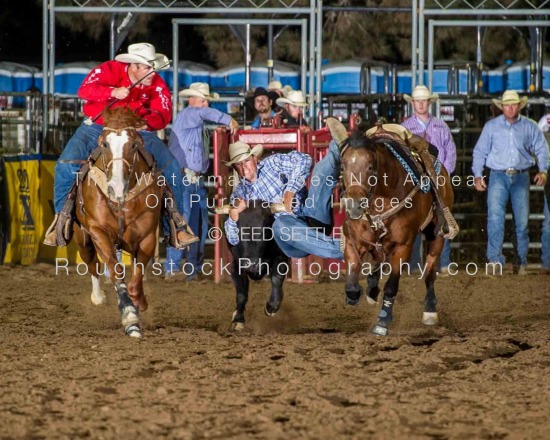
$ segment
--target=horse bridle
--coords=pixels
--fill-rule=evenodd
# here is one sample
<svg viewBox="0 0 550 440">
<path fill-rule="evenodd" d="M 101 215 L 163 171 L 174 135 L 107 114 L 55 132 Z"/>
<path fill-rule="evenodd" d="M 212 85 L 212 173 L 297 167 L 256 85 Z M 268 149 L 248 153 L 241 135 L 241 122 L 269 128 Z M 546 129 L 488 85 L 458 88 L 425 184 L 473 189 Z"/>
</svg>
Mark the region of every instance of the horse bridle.
<svg viewBox="0 0 550 440">
<path fill-rule="evenodd" d="M 124 194 L 126 194 L 128 190 L 129 184 L 131 180 L 137 158 L 138 152 L 138 148 L 136 142 L 133 142 L 132 148 L 134 153 L 132 159 L 132 163 L 131 163 L 123 157 L 111 159 L 108 163 L 105 163 L 105 159 L 103 155 L 102 156 L 104 171 L 107 172 L 113 165 L 115 161 L 121 161 L 126 164 L 129 169 L 128 177 L 124 183 Z M 103 131 L 110 131 L 115 132 L 119 137 L 122 131 L 137 131 L 137 127 L 125 127 L 116 129 L 108 127 L 104 127 Z M 101 148 L 110 148 L 109 144 L 105 140 L 101 142 Z"/>
<path fill-rule="evenodd" d="M 117 205 L 108 195 L 107 200 L 108 205 L 112 211 L 116 214 L 118 222 L 118 240 L 117 247 L 120 247 L 124 228 L 124 216 L 123 214 L 125 202 L 125 197 L 128 192 L 130 182 L 135 169 L 135 165 L 139 153 L 137 144 L 134 140 L 132 147 L 134 151 L 133 152 L 132 163 L 128 162 L 124 157 L 112 159 L 107 163 L 105 163 L 105 158 L 102 154 L 102 157 L 104 170 L 105 174 L 115 161 L 122 161 L 129 167 L 128 177 L 124 182 L 123 199 L 118 201 Z M 104 126 L 103 131 L 108 131 L 115 132 L 119 137 L 123 131 L 137 131 L 136 127 L 130 126 L 116 129 Z M 102 148 L 110 148 L 109 144 L 104 139 L 101 143 Z"/>
<path fill-rule="evenodd" d="M 383 247 L 381 240 L 387 233 L 388 231 L 384 221 L 396 214 L 405 206 L 408 200 L 413 198 L 415 194 L 419 191 L 420 185 L 415 185 L 409 193 L 396 205 L 385 211 L 380 214 L 372 215 L 370 211 L 370 207 L 375 188 L 373 184 L 368 186 L 360 182 L 351 182 L 346 188 L 345 180 L 343 176 L 343 166 L 341 166 L 340 179 L 343 190 L 343 195 L 346 195 L 346 189 L 354 186 L 358 186 L 366 192 L 367 205 L 363 210 L 362 216 L 354 220 L 364 220 L 368 222 L 370 228 L 375 232 L 376 242 L 372 242 L 362 237 L 358 237 L 366 243 L 374 247 L 378 253 L 383 253 Z M 340 151 L 340 157 L 343 159 L 344 154 L 350 146 L 349 141 L 343 145 Z M 350 234 L 351 243 L 357 255 L 359 256 L 356 244 Z M 378 177 L 378 170 L 375 166 L 372 175 Z M 350 219 L 346 214 L 346 223 L 351 229 Z M 381 231 L 380 235 L 377 231 Z"/>
</svg>

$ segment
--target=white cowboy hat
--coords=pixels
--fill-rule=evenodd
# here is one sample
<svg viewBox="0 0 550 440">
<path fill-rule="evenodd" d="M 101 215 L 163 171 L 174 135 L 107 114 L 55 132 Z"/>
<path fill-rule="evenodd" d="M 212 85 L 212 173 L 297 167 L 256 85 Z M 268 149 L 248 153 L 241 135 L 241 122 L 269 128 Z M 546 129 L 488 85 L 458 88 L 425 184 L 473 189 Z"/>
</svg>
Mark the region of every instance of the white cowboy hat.
<svg viewBox="0 0 550 440">
<path fill-rule="evenodd" d="M 263 147 L 260 143 L 256 145 L 251 149 L 249 145 L 241 141 L 237 141 L 229 145 L 229 161 L 224 163 L 228 166 L 232 166 L 234 164 L 245 160 L 252 156 L 258 157 L 262 155 L 263 151 Z"/>
<path fill-rule="evenodd" d="M 179 92 L 179 96 L 184 97 L 198 97 L 209 100 L 215 100 L 219 98 L 219 93 L 210 93 L 209 85 L 207 83 L 199 82 L 194 83 L 190 84 L 189 88 L 183 90 Z"/>
<path fill-rule="evenodd" d="M 502 110 L 503 105 L 508 104 L 519 104 L 519 110 L 523 109 L 527 105 L 528 99 L 527 95 L 520 98 L 516 91 L 507 90 L 503 94 L 501 100 L 496 99 L 492 99 L 492 101 L 496 107 Z"/>
<path fill-rule="evenodd" d="M 282 91 L 283 87 L 281 82 L 276 80 L 275 80 L 273 81 L 272 81 L 268 84 L 267 89 L 269 91 Z"/>
<path fill-rule="evenodd" d="M 152 67 L 156 70 L 163 70 L 169 68 L 170 61 L 164 54 L 156 53 L 154 46 L 148 43 L 136 43 L 128 46 L 128 53 L 120 54 L 115 57 L 115 60 L 126 63 L 135 63 L 147 65 Z"/>
<path fill-rule="evenodd" d="M 281 106 L 285 104 L 288 104 L 300 107 L 307 107 L 308 104 L 302 91 L 298 90 L 292 90 L 288 92 L 287 97 L 278 98 L 276 101 L 277 105 Z"/>
<path fill-rule="evenodd" d="M 410 103 L 415 100 L 428 100 L 431 102 L 436 102 L 439 98 L 438 94 L 435 93 L 431 95 L 427 87 L 423 85 L 419 85 L 414 88 L 412 92 L 412 96 L 406 94 L 402 95 L 406 102 Z"/>
</svg>

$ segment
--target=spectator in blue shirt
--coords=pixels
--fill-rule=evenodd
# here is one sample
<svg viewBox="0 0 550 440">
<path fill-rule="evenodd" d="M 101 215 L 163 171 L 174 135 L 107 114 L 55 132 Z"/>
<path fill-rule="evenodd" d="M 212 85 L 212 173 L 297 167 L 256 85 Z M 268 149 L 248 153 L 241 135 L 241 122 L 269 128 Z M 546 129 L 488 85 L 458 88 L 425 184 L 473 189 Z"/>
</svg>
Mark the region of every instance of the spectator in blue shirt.
<svg viewBox="0 0 550 440">
<path fill-rule="evenodd" d="M 271 119 L 277 114 L 272 110 L 273 102 L 272 97 L 266 89 L 262 87 L 256 87 L 254 94 L 254 105 L 255 109 L 258 113 L 254 119 L 251 125 L 252 129 L 259 129 L 263 126 L 271 126 Z"/>
<path fill-rule="evenodd" d="M 229 148 L 229 160 L 226 164 L 233 167 L 241 178 L 231 196 L 231 203 L 233 207 L 225 224 L 226 237 L 231 245 L 236 245 L 239 241 L 237 222 L 240 214 L 247 206 L 249 200 L 262 200 L 279 206 L 273 226 L 274 237 L 283 252 L 288 256 L 294 258 L 302 258 L 311 254 L 326 258 L 343 259 L 343 253 L 340 247 L 340 240 L 326 235 L 318 228 L 310 227 L 311 220 L 327 225 L 332 221 L 329 208 L 332 191 L 338 180 L 340 169 L 340 156 L 337 145 L 347 137 L 345 130 L 340 134 L 327 122 L 334 138 L 325 157 L 315 165 L 312 175 L 312 182 L 306 196 L 305 182 L 309 175 L 312 161 L 309 155 L 295 151 L 287 154 L 274 154 L 261 161 L 258 159 L 264 149 L 259 144 L 252 148 L 243 142 L 232 143 Z"/>
<path fill-rule="evenodd" d="M 487 199 L 488 209 L 487 232 L 488 237 L 487 258 L 490 263 L 506 263 L 502 251 L 506 206 L 510 198 L 515 222 L 519 263 L 518 275 L 526 275 L 527 256 L 529 243 L 528 230 L 529 202 L 529 169 L 537 163 L 539 171 L 534 178 L 535 185 L 544 185 L 547 179 L 548 157 L 548 147 L 541 131 L 533 121 L 519 114 L 527 103 L 527 97 L 520 98 L 516 91 L 505 91 L 501 100 L 493 100 L 494 104 L 503 111 L 503 114 L 487 122 L 473 151 L 473 164 L 472 168 L 475 178 L 475 188 L 479 191 L 488 191 Z M 488 186 L 482 174 L 484 165 L 491 170 Z"/>
<path fill-rule="evenodd" d="M 190 88 L 180 91 L 180 96 L 189 98 L 187 107 L 182 110 L 177 116 L 173 126 L 168 145 L 171 152 L 177 159 L 183 175 L 183 214 L 192 230 L 196 232 L 198 236 L 197 242 L 190 245 L 186 252 L 186 266 L 182 272 L 187 274 L 187 281 L 196 280 L 200 272 L 204 258 L 204 250 L 208 227 L 208 216 L 206 200 L 207 196 L 204 179 L 209 167 L 210 138 L 204 127 L 205 121 L 217 124 L 229 126 L 234 134 L 238 129 L 238 124 L 231 116 L 220 111 L 209 107 L 209 100 L 217 99 L 217 94 L 210 94 L 209 85 L 205 83 L 191 83 Z M 165 277 L 169 278 L 178 274 L 183 257 L 183 251 L 168 246 L 165 267 Z"/>
</svg>

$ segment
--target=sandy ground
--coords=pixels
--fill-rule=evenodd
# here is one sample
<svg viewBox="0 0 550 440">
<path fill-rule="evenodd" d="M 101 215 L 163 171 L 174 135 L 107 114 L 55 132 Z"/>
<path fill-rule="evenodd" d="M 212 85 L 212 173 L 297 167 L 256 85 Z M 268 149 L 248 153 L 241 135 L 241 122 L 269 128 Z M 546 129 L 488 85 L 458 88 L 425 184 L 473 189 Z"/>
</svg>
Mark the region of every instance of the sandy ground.
<svg viewBox="0 0 550 440">
<path fill-rule="evenodd" d="M 424 292 L 422 281 L 411 277 L 403 277 L 390 336 L 384 339 L 369 334 L 378 310 L 363 300 L 356 308 L 344 305 L 343 282 L 300 285 L 287 283 L 284 307 L 274 319 L 262 315 L 269 288 L 267 281 L 252 284 L 246 331 L 239 335 L 228 331 L 234 304 L 233 287 L 204 281 L 200 283 L 171 283 L 151 276 L 145 287 L 151 307 L 143 316 L 145 337 L 141 342 L 122 335 L 113 286 L 107 286 L 109 305 L 96 307 L 89 301 L 90 279 L 76 274 L 56 275 L 52 265 L 39 265 L 31 267 L 0 267 L 0 439 L 85 438 L 101 439 L 176 438 L 331 439 L 335 438 L 384 439 L 550 438 L 550 278 L 534 274 L 524 277 L 508 275 L 492 278 L 462 274 L 437 280 L 441 325 L 429 329 L 420 322 Z"/>
</svg>

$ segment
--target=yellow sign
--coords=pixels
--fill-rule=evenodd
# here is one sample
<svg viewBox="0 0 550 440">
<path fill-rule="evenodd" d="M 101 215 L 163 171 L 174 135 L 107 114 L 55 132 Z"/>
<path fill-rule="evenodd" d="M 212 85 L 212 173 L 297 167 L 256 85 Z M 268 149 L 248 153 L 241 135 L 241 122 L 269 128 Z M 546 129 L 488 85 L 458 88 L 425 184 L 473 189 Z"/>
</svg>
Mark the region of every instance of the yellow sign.
<svg viewBox="0 0 550 440">
<path fill-rule="evenodd" d="M 19 263 L 23 265 L 29 265 L 36 262 L 38 255 L 38 243 L 40 231 L 41 213 L 39 198 L 39 163 L 36 156 L 14 156 L 5 158 L 5 173 L 9 218 L 9 234 L 4 263 Z"/>
</svg>

